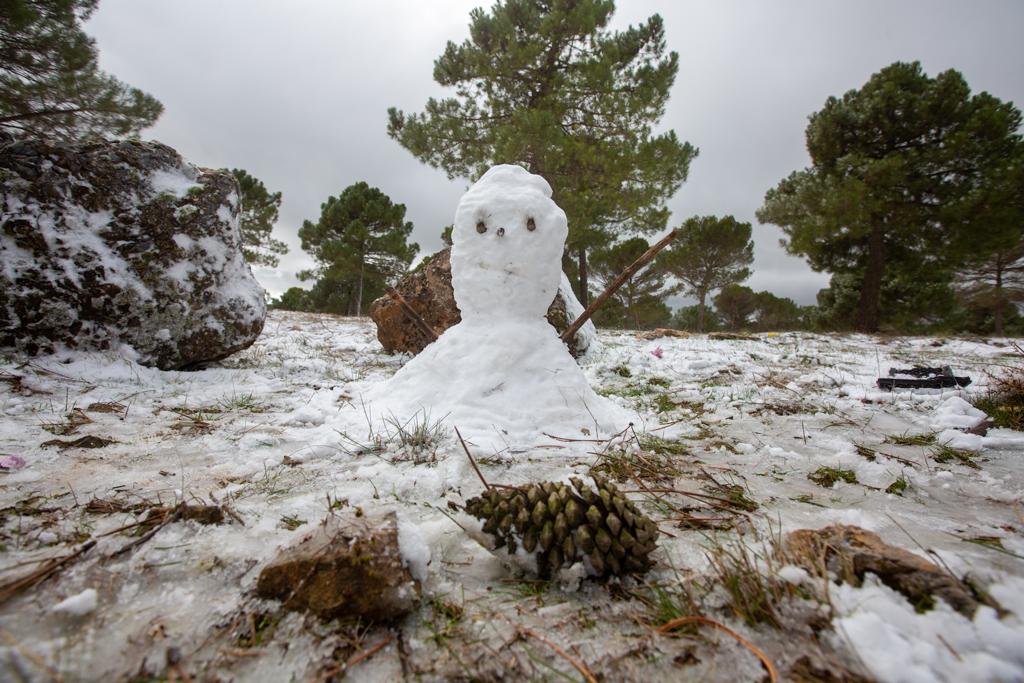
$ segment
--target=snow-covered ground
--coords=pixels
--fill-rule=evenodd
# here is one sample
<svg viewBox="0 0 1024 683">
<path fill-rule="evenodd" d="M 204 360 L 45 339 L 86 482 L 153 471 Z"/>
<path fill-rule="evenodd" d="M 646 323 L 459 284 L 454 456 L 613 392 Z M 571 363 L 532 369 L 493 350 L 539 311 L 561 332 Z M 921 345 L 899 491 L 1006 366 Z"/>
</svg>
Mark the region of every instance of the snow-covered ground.
<svg viewBox="0 0 1024 683">
<path fill-rule="evenodd" d="M 784 674 L 803 655 L 816 654 L 885 681 L 1024 681 L 1024 519 L 1022 513 L 1024 434 L 996 428 L 983 437 L 961 433 L 982 417 L 964 400 L 986 389 L 988 372 L 1019 362 L 1008 343 L 787 333 L 725 342 L 701 336 L 644 341 L 627 332 L 605 332 L 581 364 L 597 392 L 643 416 L 634 433 L 575 441 L 557 433 L 529 453 L 474 452 L 485 478 L 507 484 L 559 479 L 628 461 L 640 470 L 650 465 L 629 455 L 636 441 L 658 444 L 657 473 L 623 485 L 663 529 L 656 568 L 641 581 L 536 583 L 516 577 L 449 518 L 447 504 L 478 495 L 482 486 L 443 414 L 428 416 L 433 443 L 405 445 L 397 425 L 381 424 L 361 398 L 409 359 L 383 354 L 370 321 L 273 311 L 261 338 L 248 350 L 200 372 L 161 372 L 112 355 L 81 353 L 31 359 L 7 356 L 0 363 L 0 453 L 13 468 L 0 476 L 0 584 L 96 541 L 43 582 L 19 591 L 0 605 L 0 680 L 165 680 L 168 648 L 197 680 L 312 680 L 349 662 L 353 680 L 581 678 L 571 658 L 608 680 L 760 680 L 765 672 L 751 651 L 716 630 L 702 629 L 679 638 L 659 635 L 654 628 L 690 608 L 731 627 L 764 651 Z M 757 549 L 781 533 L 838 523 L 863 526 L 888 542 L 940 562 L 959 577 L 969 573 L 1006 611 L 982 606 L 970 620 L 944 604 L 921 614 L 900 594 L 869 578 L 862 587 L 832 584 L 826 606 L 795 596 L 782 629 L 762 622 L 750 626 L 729 608 L 726 592 L 701 578 L 713 573 L 708 555 L 738 539 Z M 321 624 L 252 597 L 261 566 L 332 508 L 397 509 L 409 561 L 427 561 L 422 608 L 390 628 Z M 124 554 L 110 555 L 140 537 L 129 528 L 146 504 L 220 503 L 233 513 L 224 525 L 174 522 Z M 890 366 L 947 365 L 975 380 L 967 390 L 882 392 L 873 384 Z M 667 489 L 756 502 L 754 512 L 708 507 Z M 823 488 L 807 478 L 822 467 L 853 471 L 857 481 Z M 42 446 L 91 435 L 115 442 L 100 448 Z M 797 615 L 824 611 L 832 625 L 810 629 Z M 965 460 L 942 458 L 942 443 L 975 454 Z M 899 445 L 900 437 L 931 434 L 934 444 Z M 885 491 L 896 482 L 907 484 L 901 495 Z M 800 572 L 786 566 L 780 575 L 799 579 Z M 700 604 L 685 604 L 685 587 Z"/>
</svg>

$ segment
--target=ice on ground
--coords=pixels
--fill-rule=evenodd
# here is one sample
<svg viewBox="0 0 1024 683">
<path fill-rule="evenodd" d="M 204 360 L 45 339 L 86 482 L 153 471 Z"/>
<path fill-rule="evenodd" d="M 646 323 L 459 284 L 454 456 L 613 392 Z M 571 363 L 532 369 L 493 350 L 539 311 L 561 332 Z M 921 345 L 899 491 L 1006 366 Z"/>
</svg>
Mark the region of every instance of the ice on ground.
<svg viewBox="0 0 1024 683">
<path fill-rule="evenodd" d="M 596 394 L 544 316 L 562 281 L 561 257 L 568 230 L 565 214 L 551 199 L 551 188 L 544 179 L 512 164 L 492 167 L 463 195 L 456 212 L 451 256 L 452 284 L 462 319 L 397 372 L 391 380 L 367 394 L 367 401 L 378 420 L 393 420 L 402 425 L 443 418 L 456 427 L 475 446 L 488 453 L 524 450 L 544 439 L 544 432 L 568 438 L 606 437 L 637 421 L 636 416 Z"/>
</svg>

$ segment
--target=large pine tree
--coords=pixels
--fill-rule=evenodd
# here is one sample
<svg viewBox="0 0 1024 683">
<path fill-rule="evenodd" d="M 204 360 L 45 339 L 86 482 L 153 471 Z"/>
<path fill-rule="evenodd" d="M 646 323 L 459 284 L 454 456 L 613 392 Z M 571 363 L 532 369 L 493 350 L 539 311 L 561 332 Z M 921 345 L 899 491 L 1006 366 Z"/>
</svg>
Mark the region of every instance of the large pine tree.
<svg viewBox="0 0 1024 683">
<path fill-rule="evenodd" d="M 557 203 L 566 211 L 569 221 L 568 253 L 578 262 L 578 295 L 585 306 L 588 298 L 587 250 L 611 242 L 618 232 L 649 233 L 664 229 L 668 215 L 665 204 L 686 178 L 689 166 L 698 150 L 679 140 L 673 131 L 653 135 L 651 127 L 661 119 L 678 67 L 677 53 L 666 53 L 662 20 L 656 14 L 642 24 L 617 33 L 607 29 L 615 5 L 611 0 L 499 0 L 489 12 L 476 8 L 470 15 L 470 37 L 460 45 L 450 42 L 434 66 L 434 80 L 455 90 L 455 97 L 428 100 L 424 113 L 406 114 L 393 108 L 389 110 L 388 134 L 419 159 L 455 177 L 475 178 L 494 163 L 517 163 L 549 180 Z"/>
<path fill-rule="evenodd" d="M 758 294 L 748 287 L 734 283 L 723 287 L 713 299 L 716 309 L 728 329 L 733 330 L 738 330 L 746 328 L 750 321 L 750 316 L 757 311 L 758 303 Z"/>
<path fill-rule="evenodd" d="M 0 4 L 0 128 L 14 133 L 68 139 L 80 139 L 88 137 L 117 137 L 135 135 L 155 122 L 164 108 L 155 98 L 135 88 L 130 87 L 98 69 L 95 42 L 82 31 L 81 25 L 95 10 L 99 0 L 3 0 Z"/>
<path fill-rule="evenodd" d="M 685 294 L 698 298 L 697 321 L 697 332 L 703 332 L 707 297 L 711 292 L 727 285 L 741 282 L 750 276 L 749 266 L 753 261 L 752 229 L 750 224 L 738 221 L 732 216 L 722 217 L 705 216 L 689 218 L 678 230 L 676 238 L 661 258 L 669 272 L 682 282 Z"/>
<path fill-rule="evenodd" d="M 910 273 L 951 268 L 964 258 L 955 247 L 958 235 L 986 232 L 991 217 L 984 211 L 965 211 L 965 207 L 982 208 L 970 199 L 1020 146 L 1021 111 L 984 92 L 973 96 L 960 73 L 950 70 L 930 79 L 916 63 L 894 63 L 873 76 L 862 88 L 827 100 L 823 109 L 812 115 L 805 134 L 812 166 L 790 175 L 767 193 L 764 204 L 757 214 L 759 221 L 781 226 L 788 239 L 784 243 L 790 253 L 806 256 L 815 270 L 854 276 L 860 285 L 854 321 L 857 330 L 871 332 L 879 330 L 883 289 L 887 281 L 905 280 Z M 970 240 L 961 243 L 980 245 L 984 240 Z"/>
<path fill-rule="evenodd" d="M 299 231 L 303 250 L 309 252 L 317 262 L 317 269 L 300 273 L 300 279 L 319 279 L 310 295 L 321 309 L 361 316 L 363 304 L 382 294 L 387 286 L 406 270 L 419 250 L 418 244 L 406 242 L 413 229 L 412 223 L 404 220 L 406 208 L 403 204 L 396 204 L 382 191 L 362 181 L 348 187 L 337 197 L 330 197 L 321 206 L 321 216 L 317 222 L 305 221 Z"/>
<path fill-rule="evenodd" d="M 288 252 L 288 246 L 283 242 L 272 237 L 272 231 L 278 219 L 282 196 L 281 192 L 270 193 L 263 182 L 241 169 L 232 169 L 231 172 L 238 181 L 241 194 L 240 232 L 242 239 L 242 249 L 245 260 L 253 264 L 275 267 L 280 263 L 277 256 Z"/>
</svg>

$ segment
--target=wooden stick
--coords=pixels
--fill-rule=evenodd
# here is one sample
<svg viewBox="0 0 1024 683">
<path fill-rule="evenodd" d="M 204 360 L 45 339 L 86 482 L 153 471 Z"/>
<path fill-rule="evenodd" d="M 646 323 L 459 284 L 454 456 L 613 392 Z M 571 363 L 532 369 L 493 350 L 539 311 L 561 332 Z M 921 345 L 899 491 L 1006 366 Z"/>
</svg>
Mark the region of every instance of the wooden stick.
<svg viewBox="0 0 1024 683">
<path fill-rule="evenodd" d="M 570 340 L 602 304 L 609 298 L 628 280 L 676 237 L 676 229 L 672 231 L 638 258 L 612 282 L 606 288 L 566 330 L 559 336 L 564 343 Z"/>
<path fill-rule="evenodd" d="M 457 427 L 453 427 L 461 444 L 473 468 L 483 484 L 486 490 L 490 490 L 491 486 L 486 480 L 479 469 L 477 465 Z"/>
<path fill-rule="evenodd" d="M 411 306 L 394 287 L 389 287 L 387 291 L 390 296 L 398 303 L 402 309 L 417 325 L 428 337 L 432 341 L 436 341 L 438 337 L 437 333 L 433 329 Z"/>
<path fill-rule="evenodd" d="M 771 661 L 762 650 L 733 630 L 723 624 L 703 616 L 691 615 L 673 619 L 656 629 L 657 633 L 665 634 L 679 626 L 691 623 L 699 623 L 711 626 L 728 634 L 750 650 L 762 663 L 768 672 L 771 683 L 777 683 L 779 675 L 777 670 Z"/>
</svg>

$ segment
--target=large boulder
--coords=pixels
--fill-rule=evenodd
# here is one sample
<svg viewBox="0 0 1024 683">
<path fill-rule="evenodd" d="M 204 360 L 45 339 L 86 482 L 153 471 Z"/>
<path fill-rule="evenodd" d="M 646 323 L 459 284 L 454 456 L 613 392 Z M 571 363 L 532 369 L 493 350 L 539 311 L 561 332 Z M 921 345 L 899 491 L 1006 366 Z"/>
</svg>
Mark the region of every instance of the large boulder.
<svg viewBox="0 0 1024 683">
<path fill-rule="evenodd" d="M 134 141 L 67 143 L 0 137 L 0 345 L 34 355 L 63 349 L 124 349 L 142 364 L 171 370 L 218 359 L 249 346 L 261 332 L 266 314 L 264 294 L 242 256 L 238 223 L 240 206 L 238 184 L 229 172 L 196 168 L 163 143 Z"/>
<path fill-rule="evenodd" d="M 455 301 L 451 278 L 450 247 L 431 256 L 421 267 L 406 275 L 395 288 L 399 294 L 438 336 L 450 327 L 461 321 L 461 315 Z M 404 310 L 400 303 L 386 294 L 373 302 L 370 315 L 377 327 L 378 339 L 387 353 L 406 352 L 419 354 L 432 340 Z M 548 310 L 546 317 L 560 335 L 582 313 L 583 308 L 572 291 L 567 279 L 563 274 L 560 288 Z M 587 321 L 568 343 L 570 353 L 576 358 L 587 350 L 596 333 L 592 322 Z"/>
</svg>

